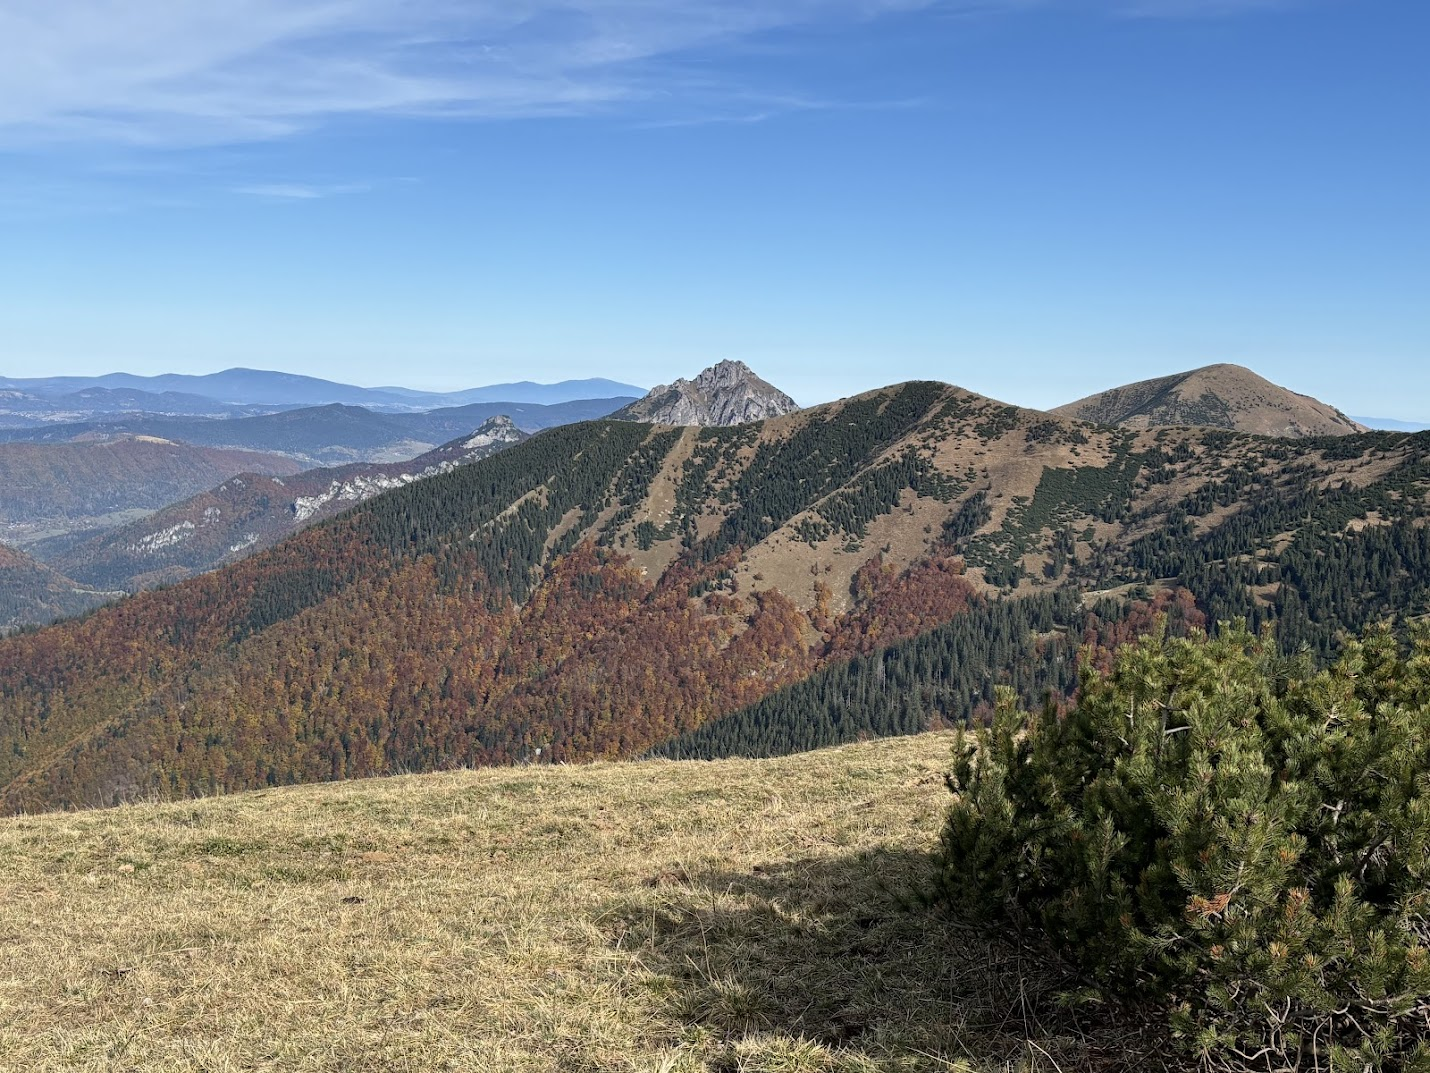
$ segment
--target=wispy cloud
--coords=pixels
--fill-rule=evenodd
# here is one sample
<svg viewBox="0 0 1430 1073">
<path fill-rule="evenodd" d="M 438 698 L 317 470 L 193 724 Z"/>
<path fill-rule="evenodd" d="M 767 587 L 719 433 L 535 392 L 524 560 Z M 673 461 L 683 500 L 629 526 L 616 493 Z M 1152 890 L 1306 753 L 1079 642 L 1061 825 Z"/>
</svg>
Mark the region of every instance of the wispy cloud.
<svg viewBox="0 0 1430 1073">
<path fill-rule="evenodd" d="M 337 196 L 367 192 L 374 188 L 374 184 L 367 183 L 330 184 L 326 185 L 287 182 L 243 185 L 231 188 L 234 193 L 275 200 L 315 200 Z"/>
<path fill-rule="evenodd" d="M 1283 9 L 1303 5 L 1307 0 L 1130 0 L 1121 7 L 1120 13 L 1128 16 L 1150 18 L 1175 18 L 1222 17 Z"/>
<path fill-rule="evenodd" d="M 0 6 L 0 146 L 87 144 L 150 146 L 212 145 L 279 138 L 346 115 L 384 114 L 492 118 L 577 114 L 642 105 L 651 113 L 671 101 L 670 61 L 779 28 L 841 20 L 851 22 L 908 11 L 1013 12 L 1057 6 L 1065 0 L 61 0 L 5 0 Z M 1090 9 L 1146 16 L 1217 14 L 1275 5 L 1284 0 L 1076 0 Z M 760 117 L 778 106 L 709 108 L 704 113 Z M 646 114 L 651 122 L 699 116 L 699 107 L 681 116 Z"/>
<path fill-rule="evenodd" d="M 382 113 L 495 118 L 580 113 L 657 96 L 645 65 L 778 27 L 831 18 L 858 19 L 935 4 L 934 0 L 127 0 L 9 0 L 0 7 L 0 144 L 104 143 L 163 146 L 226 143 L 280 137 L 343 115 Z"/>
</svg>

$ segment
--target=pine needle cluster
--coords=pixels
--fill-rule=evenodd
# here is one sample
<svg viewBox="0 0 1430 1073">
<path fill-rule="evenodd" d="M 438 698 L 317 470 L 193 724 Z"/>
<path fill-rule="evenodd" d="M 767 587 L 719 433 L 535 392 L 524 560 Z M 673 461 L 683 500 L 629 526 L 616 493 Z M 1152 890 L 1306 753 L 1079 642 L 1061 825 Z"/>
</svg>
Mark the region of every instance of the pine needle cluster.
<svg viewBox="0 0 1430 1073">
<path fill-rule="evenodd" d="M 1087 669 L 1073 710 L 1026 715 L 1005 695 L 991 727 L 959 735 L 949 784 L 956 797 L 943 832 L 940 895 L 955 906 L 1035 930 L 1086 976 L 1097 994 L 1157 1006 L 1188 1057 L 1213 1070 L 1430 1070 L 1430 629 L 1418 628 L 1405 647 L 1386 626 L 1370 630 L 1324 672 L 1282 657 L 1243 627 L 1224 626 L 1215 639 L 1151 637 L 1123 651 L 1108 674 Z"/>
</svg>

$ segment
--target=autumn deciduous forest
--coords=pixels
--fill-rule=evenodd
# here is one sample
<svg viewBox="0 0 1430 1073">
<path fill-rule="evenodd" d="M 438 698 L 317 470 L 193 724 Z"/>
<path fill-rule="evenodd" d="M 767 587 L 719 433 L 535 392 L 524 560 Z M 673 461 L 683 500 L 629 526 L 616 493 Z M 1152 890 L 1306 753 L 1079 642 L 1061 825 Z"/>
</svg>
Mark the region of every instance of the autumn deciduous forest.
<svg viewBox="0 0 1430 1073">
<path fill-rule="evenodd" d="M 988 711 L 995 685 L 1012 685 L 1030 704 L 1067 702 L 1080 660 L 1098 661 L 1163 620 L 1176 632 L 1233 618 L 1272 630 L 1282 649 L 1332 658 L 1345 631 L 1389 615 L 1430 612 L 1430 436 L 1378 434 L 1293 442 L 1183 428 L 1131 433 L 1005 406 L 942 384 L 913 383 L 736 429 L 677 429 L 608 421 L 552 428 L 497 455 L 382 495 L 244 561 L 68 622 L 0 640 L 0 809 L 103 805 L 146 794 L 172 796 L 449 766 L 643 755 L 706 756 L 778 752 L 968 720 Z"/>
</svg>

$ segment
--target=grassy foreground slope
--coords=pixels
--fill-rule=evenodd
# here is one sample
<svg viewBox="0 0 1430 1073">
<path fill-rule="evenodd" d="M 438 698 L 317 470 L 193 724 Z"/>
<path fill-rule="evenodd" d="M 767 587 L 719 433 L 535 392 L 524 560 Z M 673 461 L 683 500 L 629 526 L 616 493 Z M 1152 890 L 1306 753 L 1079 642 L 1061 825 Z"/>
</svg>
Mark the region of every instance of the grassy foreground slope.
<svg viewBox="0 0 1430 1073">
<path fill-rule="evenodd" d="M 278 1070 L 745 1071 L 749 1073 L 1114 1068 L 1105 1053 L 1136 1066 L 1126 1044 L 1051 1018 L 1052 1002 L 1037 992 L 1034 959 L 920 909 L 901 909 L 905 893 L 922 885 L 945 804 L 949 735 L 927 734 L 771 760 L 504 768 L 280 789 L 199 801 L 0 820 L 0 1068 L 8 1070 Z"/>
</svg>

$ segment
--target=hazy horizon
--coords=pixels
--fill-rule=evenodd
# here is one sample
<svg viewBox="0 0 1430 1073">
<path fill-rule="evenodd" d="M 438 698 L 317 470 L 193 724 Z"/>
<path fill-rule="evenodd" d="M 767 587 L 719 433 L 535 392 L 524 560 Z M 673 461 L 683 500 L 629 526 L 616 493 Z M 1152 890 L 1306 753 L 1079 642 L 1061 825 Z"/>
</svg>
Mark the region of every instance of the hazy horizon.
<svg viewBox="0 0 1430 1073">
<path fill-rule="evenodd" d="M 655 384 L 638 385 L 613 377 L 593 374 L 589 376 L 571 377 L 560 380 L 527 379 L 486 383 L 468 383 L 447 387 L 427 388 L 399 382 L 364 384 L 323 377 L 316 378 L 374 391 L 386 389 L 430 391 L 436 394 L 451 393 L 497 386 L 501 383 L 528 384 L 544 387 L 587 380 L 604 380 L 616 385 L 623 384 L 643 394 L 654 388 Z M 160 374 L 130 374 L 128 370 L 117 369 L 97 374 L 77 374 L 84 377 L 117 374 L 162 376 L 168 374 L 200 376 L 239 370 L 251 372 L 304 375 L 293 369 L 259 369 L 243 366 L 231 366 L 223 369 L 208 369 L 196 372 L 172 369 Z M 1367 413 L 1351 414 L 1342 407 L 1337 407 L 1355 420 L 1385 422 L 1371 427 L 1394 428 L 1401 426 L 1418 426 L 1430 428 L 1430 418 L 1404 417 Z M 847 397 L 842 394 L 816 398 L 795 398 L 801 407 L 809 407 Z M 692 378 L 699 370 L 682 370 L 668 379 Z M 1013 396 L 997 400 L 1033 408 L 1038 408 Z M 1193 370 L 1174 370 L 1166 373 L 1154 374 L 1144 379 L 1173 375 Z M 864 391 L 887 386 L 901 381 L 889 381 L 884 383 L 870 384 Z M 1087 393 L 1092 394 L 1120 385 L 1105 384 Z M 0 371 L 0 379 L 20 380 L 26 377 L 10 377 Z M 1076 401 L 1084 396 L 1062 400 L 1055 405 Z M 73 374 L 57 373 L 51 375 L 64 376 Z M 1287 384 L 1282 386 L 1294 389 L 1294 385 Z M 1333 400 L 1321 400 L 1336 405 Z M 754 369 L 755 374 L 760 375 L 760 370 Z M 783 388 L 777 382 L 774 387 Z M 967 387 L 966 383 L 955 386 Z"/>
<path fill-rule="evenodd" d="M 1228 361 L 1350 412 L 1410 420 L 1430 418 L 1430 205 L 1422 186 L 1430 159 L 1430 72 L 1421 54 L 1430 12 L 1409 0 L 832 0 L 639 5 L 616 0 L 482 4 L 225 0 L 199 8 L 142 0 L 119 12 L 94 0 L 58 5 L 22 0 L 0 15 L 0 287 L 0 369 L 12 376 L 273 368 L 352 383 L 447 390 L 493 382 L 604 377 L 642 385 L 670 381 L 724 358 L 740 359 L 806 404 L 908 379 L 938 379 L 1030 406 L 1048 407 L 1118 384 Z"/>
</svg>

